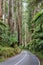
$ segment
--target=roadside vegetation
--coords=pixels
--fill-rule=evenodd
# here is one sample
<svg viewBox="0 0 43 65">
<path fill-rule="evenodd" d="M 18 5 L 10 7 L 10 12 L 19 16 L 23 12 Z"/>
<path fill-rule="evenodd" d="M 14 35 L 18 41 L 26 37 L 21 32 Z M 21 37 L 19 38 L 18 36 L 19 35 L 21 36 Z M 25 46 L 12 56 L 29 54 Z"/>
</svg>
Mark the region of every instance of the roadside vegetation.
<svg viewBox="0 0 43 65">
<path fill-rule="evenodd" d="M 32 38 L 30 42 L 29 42 L 25 48 L 24 46 L 20 48 L 25 49 L 26 49 L 33 53 L 34 54 L 39 58 L 41 65 L 43 65 L 43 23 L 42 25 L 43 21 L 43 17 L 42 19 L 43 15 L 43 9 L 42 11 L 37 13 L 34 17 L 32 21 L 32 23 L 36 24 L 35 25 L 34 30 L 32 34 Z M 40 20 L 41 18 L 41 22 Z"/>
<path fill-rule="evenodd" d="M 0 0 L 0 62 L 5 61 L 5 59 L 7 59 L 20 53 L 22 49 L 28 49 L 26 50 L 30 51 L 36 55 L 39 59 L 41 63 L 41 65 L 43 65 L 43 0 Z"/>
<path fill-rule="evenodd" d="M 9 47 L 4 47 L 0 46 L 0 62 L 7 60 L 6 59 L 16 55 L 20 53 L 21 51 L 21 49 L 17 46 L 13 47 L 15 48 Z"/>
<path fill-rule="evenodd" d="M 20 53 L 21 51 L 20 47 L 18 47 L 17 40 L 17 39 L 14 34 L 11 34 L 9 30 L 9 27 L 2 23 L 1 24 L 2 20 L 0 23 L 0 62 L 7 60 L 6 59 L 16 55 Z"/>
</svg>

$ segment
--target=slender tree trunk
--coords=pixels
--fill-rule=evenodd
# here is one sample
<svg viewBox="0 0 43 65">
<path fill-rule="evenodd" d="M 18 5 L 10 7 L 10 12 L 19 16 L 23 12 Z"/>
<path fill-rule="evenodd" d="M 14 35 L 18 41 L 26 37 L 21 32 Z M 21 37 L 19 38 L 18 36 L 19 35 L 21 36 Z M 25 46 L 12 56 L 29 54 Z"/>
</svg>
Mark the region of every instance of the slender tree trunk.
<svg viewBox="0 0 43 65">
<path fill-rule="evenodd" d="M 14 33 L 14 24 L 15 20 L 14 15 L 14 0 L 12 0 L 12 33 Z"/>
<path fill-rule="evenodd" d="M 12 19 L 14 22 L 14 0 L 12 0 Z"/>
<path fill-rule="evenodd" d="M 0 0 L 0 19 L 2 19 L 2 0 Z"/>
<path fill-rule="evenodd" d="M 6 13 L 5 8 L 6 4 L 6 0 L 3 0 L 3 22 L 5 22 L 5 16 L 6 14 L 5 11 Z"/>
<path fill-rule="evenodd" d="M 8 17 L 8 23 L 9 27 L 10 27 L 12 19 L 11 7 L 11 0 L 9 0 L 9 10 L 8 14 L 9 12 Z"/>
<path fill-rule="evenodd" d="M 21 0 L 18 0 L 18 44 L 20 44 L 21 46 L 22 42 L 22 11 L 21 6 L 22 8 L 22 4 Z"/>
</svg>

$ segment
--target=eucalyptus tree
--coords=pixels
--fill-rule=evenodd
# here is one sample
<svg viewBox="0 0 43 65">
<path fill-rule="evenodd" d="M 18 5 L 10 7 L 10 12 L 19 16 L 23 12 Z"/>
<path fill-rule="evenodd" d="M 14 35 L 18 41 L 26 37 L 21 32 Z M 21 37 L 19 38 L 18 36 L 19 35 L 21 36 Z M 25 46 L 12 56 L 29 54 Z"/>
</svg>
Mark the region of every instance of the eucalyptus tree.
<svg viewBox="0 0 43 65">
<path fill-rule="evenodd" d="M 5 20 L 6 18 L 5 19 L 6 13 L 6 9 L 5 11 L 6 7 L 6 0 L 3 0 L 3 22 L 5 22 Z"/>
<path fill-rule="evenodd" d="M 0 0 L 0 19 L 2 19 L 2 0 Z"/>
<path fill-rule="evenodd" d="M 8 0 L 9 2 L 9 10 L 8 14 L 9 12 L 8 17 L 8 23 L 10 30 L 11 33 L 15 32 L 14 31 L 13 26 L 14 28 L 14 21 L 12 21 L 12 0 Z"/>
<path fill-rule="evenodd" d="M 18 0 L 18 4 L 17 2 L 18 8 L 18 17 L 17 15 L 18 23 L 18 44 L 20 44 L 21 46 L 22 42 L 22 0 Z"/>
</svg>

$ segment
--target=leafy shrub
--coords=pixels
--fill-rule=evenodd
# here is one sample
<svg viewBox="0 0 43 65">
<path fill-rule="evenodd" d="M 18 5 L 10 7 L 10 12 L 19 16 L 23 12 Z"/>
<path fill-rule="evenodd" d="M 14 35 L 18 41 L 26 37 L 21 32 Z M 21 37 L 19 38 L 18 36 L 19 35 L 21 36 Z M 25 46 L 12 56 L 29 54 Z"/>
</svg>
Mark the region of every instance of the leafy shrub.
<svg viewBox="0 0 43 65">
<path fill-rule="evenodd" d="M 8 26 L 2 30 L 0 35 L 1 41 L 0 40 L 0 45 L 5 46 L 11 46 L 14 42 L 14 44 L 18 42 L 17 40 L 17 36 L 15 34 L 11 34 L 9 30 L 9 27 Z"/>
<path fill-rule="evenodd" d="M 40 41 L 39 46 L 39 50 L 43 51 L 43 41 Z"/>
<path fill-rule="evenodd" d="M 31 50 L 34 51 L 32 50 L 37 51 L 42 51 L 43 54 L 43 41 L 42 41 L 39 39 L 34 39 L 29 43 L 28 44 L 26 48 L 29 50 Z"/>
<path fill-rule="evenodd" d="M 7 58 L 11 57 L 21 52 L 21 50 L 17 45 L 15 48 L 9 47 L 4 47 L 0 46 L 0 57 L 3 58 L 1 57 Z"/>
<path fill-rule="evenodd" d="M 20 46 L 19 48 L 18 45 L 15 45 L 14 49 L 16 50 L 14 52 L 17 54 L 21 52 Z"/>
<path fill-rule="evenodd" d="M 5 47 L 1 47 L 0 50 L 0 56 L 6 57 L 4 58 L 10 57 L 14 55 L 15 55 L 14 50 L 15 49 L 8 47 L 10 48 Z"/>
<path fill-rule="evenodd" d="M 32 40 L 30 44 L 30 48 L 36 51 L 42 51 L 43 53 L 42 49 L 43 51 L 43 9 L 42 11 L 36 14 L 33 19 L 32 22 L 34 22 L 35 25 L 33 34 L 32 35 Z"/>
</svg>

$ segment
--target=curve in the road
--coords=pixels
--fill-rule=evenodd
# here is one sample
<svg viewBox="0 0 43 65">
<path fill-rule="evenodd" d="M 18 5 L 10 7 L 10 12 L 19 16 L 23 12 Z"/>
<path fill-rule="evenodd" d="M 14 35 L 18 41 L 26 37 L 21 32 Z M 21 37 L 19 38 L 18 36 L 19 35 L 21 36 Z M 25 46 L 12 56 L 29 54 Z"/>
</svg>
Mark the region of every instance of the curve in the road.
<svg viewBox="0 0 43 65">
<path fill-rule="evenodd" d="M 18 55 L 7 60 L 5 62 L 1 62 L 0 65 L 40 65 L 40 61 L 39 60 L 36 56 L 31 53 L 27 51 L 22 51 L 21 54 Z"/>
</svg>

